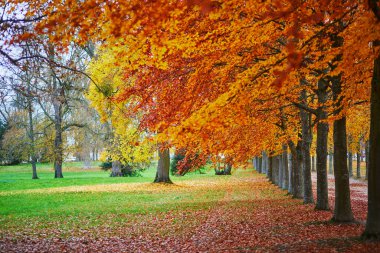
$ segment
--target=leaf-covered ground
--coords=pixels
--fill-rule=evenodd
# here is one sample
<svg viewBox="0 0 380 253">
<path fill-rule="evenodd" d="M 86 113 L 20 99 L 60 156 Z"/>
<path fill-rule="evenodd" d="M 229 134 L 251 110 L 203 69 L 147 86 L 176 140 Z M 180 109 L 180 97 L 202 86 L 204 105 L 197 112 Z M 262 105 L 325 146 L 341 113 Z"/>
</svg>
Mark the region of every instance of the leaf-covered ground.
<svg viewBox="0 0 380 253">
<path fill-rule="evenodd" d="M 314 211 L 314 205 L 303 205 L 301 200 L 292 199 L 286 192 L 269 183 L 265 177 L 249 170 L 235 172 L 234 176 L 222 176 L 204 175 L 184 177 L 172 186 L 157 185 L 145 182 L 72 186 L 23 190 L 0 191 L 0 252 L 7 252 L 380 252 L 380 243 L 361 242 L 360 235 L 363 231 L 366 214 L 366 184 L 360 181 L 352 181 L 352 203 L 357 223 L 349 224 L 335 224 L 328 221 L 333 214 L 329 211 Z M 330 194 L 335 192 L 330 182 Z"/>
</svg>

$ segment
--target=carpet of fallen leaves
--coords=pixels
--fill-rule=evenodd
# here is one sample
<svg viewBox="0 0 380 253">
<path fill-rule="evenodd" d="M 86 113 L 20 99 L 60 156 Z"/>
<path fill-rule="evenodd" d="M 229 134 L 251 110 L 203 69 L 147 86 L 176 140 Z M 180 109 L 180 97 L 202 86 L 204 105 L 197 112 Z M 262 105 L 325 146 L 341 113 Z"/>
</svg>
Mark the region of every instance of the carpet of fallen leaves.
<svg viewBox="0 0 380 253">
<path fill-rule="evenodd" d="M 175 192 L 179 195 L 191 191 L 197 191 L 197 198 L 205 202 L 198 203 L 199 208 L 186 208 L 174 209 L 167 212 L 125 214 L 121 213 L 105 214 L 98 217 L 79 218 L 78 222 L 73 222 L 77 217 L 67 217 L 68 230 L 60 231 L 62 221 L 49 220 L 44 223 L 42 218 L 21 221 L 19 226 L 6 228 L 1 225 L 0 236 L 0 252 L 7 252 L 380 252 L 380 242 L 364 242 L 360 240 L 366 216 L 366 182 L 352 180 L 352 205 L 357 222 L 350 224 L 336 224 L 329 221 L 332 216 L 332 211 L 314 211 L 314 205 L 303 205 L 301 200 L 292 199 L 286 192 L 269 183 L 264 176 L 251 171 L 246 171 L 221 180 L 212 177 L 205 180 L 184 180 L 173 186 L 167 186 L 141 183 L 82 187 L 69 187 L 34 190 L 28 194 L 40 194 L 79 191 L 83 192 L 104 191 L 118 191 L 127 194 L 137 194 L 143 192 Z M 333 178 L 329 178 L 331 207 L 333 207 L 334 196 Z M 217 200 L 206 202 L 207 198 L 202 198 L 202 194 L 214 194 L 220 196 Z M 92 219 L 102 219 L 102 222 L 92 224 Z M 181 205 L 189 204 L 185 200 Z"/>
</svg>

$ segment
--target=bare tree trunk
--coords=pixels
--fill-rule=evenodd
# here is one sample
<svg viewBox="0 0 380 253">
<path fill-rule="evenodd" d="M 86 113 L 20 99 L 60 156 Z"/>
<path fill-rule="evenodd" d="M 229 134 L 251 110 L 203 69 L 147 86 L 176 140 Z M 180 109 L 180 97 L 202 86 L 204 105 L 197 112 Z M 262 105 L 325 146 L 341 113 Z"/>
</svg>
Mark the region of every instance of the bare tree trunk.
<svg viewBox="0 0 380 253">
<path fill-rule="evenodd" d="M 318 80 L 318 89 L 317 93 L 318 97 L 318 103 L 322 106 L 318 107 L 317 115 L 318 119 L 317 130 L 316 150 L 317 156 L 317 195 L 316 210 L 329 210 L 328 195 L 328 183 L 327 168 L 328 138 L 329 126 L 326 120 L 328 116 L 324 106 L 328 98 L 327 88 L 328 86 L 326 80 Z M 330 153 L 329 160 L 329 166 L 332 175 L 332 157 Z"/>
<path fill-rule="evenodd" d="M 354 220 L 351 207 L 350 194 L 349 179 L 349 175 L 347 165 L 347 147 L 346 124 L 346 117 L 342 117 L 342 118 L 335 121 L 334 122 L 333 138 L 334 140 L 334 163 L 335 185 L 335 202 L 334 215 L 332 220 L 338 222 L 350 222 Z M 335 115 L 339 115 L 341 111 L 341 99 L 342 101 L 341 92 L 342 90 L 340 76 L 333 78 L 332 85 L 333 95 L 333 99 L 337 108 L 334 112 Z"/>
<path fill-rule="evenodd" d="M 154 183 L 172 183 L 169 176 L 170 166 L 170 157 L 169 148 L 166 148 L 162 150 L 159 148 L 158 152 L 159 156 L 159 161 L 158 161 L 156 177 L 155 178 Z"/>
<path fill-rule="evenodd" d="M 379 185 L 380 179 L 380 55 L 374 60 L 374 68 L 371 86 L 371 113 L 370 134 L 369 143 L 370 141 L 368 176 L 368 212 L 366 226 L 363 237 L 367 239 L 380 239 L 380 189 Z"/>
<path fill-rule="evenodd" d="M 315 164 L 316 166 L 315 162 L 316 158 L 315 160 L 315 156 L 311 156 L 311 170 L 315 172 L 316 171 L 316 167 Z"/>
</svg>

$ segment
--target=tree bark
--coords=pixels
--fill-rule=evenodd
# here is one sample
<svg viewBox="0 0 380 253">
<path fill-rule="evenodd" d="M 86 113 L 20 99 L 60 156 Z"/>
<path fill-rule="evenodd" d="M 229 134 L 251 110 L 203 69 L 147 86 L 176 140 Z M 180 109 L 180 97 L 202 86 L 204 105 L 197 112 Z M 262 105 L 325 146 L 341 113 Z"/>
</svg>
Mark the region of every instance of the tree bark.
<svg viewBox="0 0 380 253">
<path fill-rule="evenodd" d="M 58 100 L 56 97 L 53 105 L 54 109 L 55 131 L 54 152 L 55 159 L 54 162 L 55 175 L 54 178 L 63 178 L 62 170 L 63 156 L 63 151 L 62 130 L 62 106 L 60 102 Z"/>
<path fill-rule="evenodd" d="M 357 166 L 356 171 L 357 169 L 356 175 L 357 173 L 357 178 L 361 178 L 361 173 L 360 169 L 361 163 L 361 157 L 360 150 L 357 154 Z"/>
<path fill-rule="evenodd" d="M 169 176 L 170 166 L 170 157 L 169 148 L 166 148 L 162 150 L 159 148 L 158 152 L 159 158 L 157 168 L 156 176 L 154 182 L 155 183 L 172 183 Z"/>
<path fill-rule="evenodd" d="M 316 210 L 329 210 L 328 195 L 328 187 L 327 164 L 328 142 L 328 138 L 329 126 L 327 122 L 326 122 L 328 114 L 327 113 L 324 105 L 327 101 L 328 97 L 327 88 L 328 86 L 326 80 L 318 80 L 318 89 L 317 94 L 318 98 L 318 102 L 321 106 L 318 107 L 317 112 L 318 121 L 317 128 L 316 152 L 317 154 L 317 193 Z M 329 156 L 331 175 L 332 173 L 332 155 Z"/>
<path fill-rule="evenodd" d="M 329 174 L 333 174 L 334 169 L 333 168 L 333 154 L 332 151 L 329 155 Z"/>
<path fill-rule="evenodd" d="M 282 160 L 283 167 L 284 179 L 284 183 L 282 188 L 288 190 L 289 190 L 289 176 L 288 159 L 288 154 L 287 145 L 285 144 L 281 147 L 283 147 Z"/>
<path fill-rule="evenodd" d="M 351 207 L 350 194 L 349 179 L 349 175 L 347 165 L 347 146 L 346 123 L 346 117 L 342 117 L 342 118 L 334 121 L 333 140 L 334 138 L 334 158 L 335 192 L 335 203 L 334 214 L 332 220 L 338 222 L 349 222 L 354 221 Z M 341 99 L 342 101 L 341 92 L 342 92 L 340 76 L 334 77 L 332 83 L 333 99 L 337 108 L 334 112 L 335 115 L 339 115 L 341 111 Z"/>
<path fill-rule="evenodd" d="M 292 151 L 289 144 L 288 144 L 290 151 L 288 159 L 289 167 L 288 166 L 289 174 L 289 186 L 288 191 L 292 196 L 294 193 L 294 173 L 292 167 L 293 169 L 293 158 Z"/>
<path fill-rule="evenodd" d="M 120 161 L 116 161 L 118 160 L 112 162 L 112 168 L 111 175 L 109 176 L 114 177 L 119 177 L 123 176 L 122 172 L 121 171 L 121 165 Z"/>
<path fill-rule="evenodd" d="M 298 157 L 300 147 L 300 143 L 298 142 L 296 147 L 292 141 L 290 141 L 289 144 L 292 156 L 292 178 L 293 176 L 292 185 L 292 193 L 294 198 L 297 198 L 302 199 L 303 197 L 302 186 L 302 182 L 301 171 L 302 165 Z"/>
<path fill-rule="evenodd" d="M 262 157 L 259 157 L 258 160 L 258 172 L 261 173 L 262 173 Z"/>
<path fill-rule="evenodd" d="M 353 175 L 353 156 L 352 152 L 349 152 L 348 155 L 348 164 L 349 176 L 352 177 Z"/>
<path fill-rule="evenodd" d="M 380 239 L 380 188 L 379 184 L 380 180 L 380 55 L 374 60 L 374 67 L 373 76 L 371 84 L 371 113 L 369 147 L 370 147 L 369 152 L 368 181 L 368 212 L 366 226 L 363 237 L 367 239 Z"/>
<path fill-rule="evenodd" d="M 283 163 L 282 154 L 278 156 L 279 166 L 279 184 L 278 184 L 280 188 L 283 188 L 284 182 L 284 167 Z"/>
<path fill-rule="evenodd" d="M 267 176 L 269 180 L 273 183 L 273 156 L 270 155 L 268 158 L 268 169 Z"/>
<path fill-rule="evenodd" d="M 365 160 L 366 170 L 365 179 L 368 180 L 368 176 L 369 160 L 369 141 L 366 142 L 365 153 Z"/>
<path fill-rule="evenodd" d="M 37 173 L 36 162 L 37 164 L 37 158 L 35 148 L 35 136 L 33 122 L 33 117 L 32 98 L 30 95 L 27 99 L 28 107 L 29 128 L 29 129 L 28 133 L 31 145 L 31 149 L 30 151 L 31 155 L 32 175 L 32 179 L 39 179 Z M 31 94 L 30 85 L 29 83 L 28 88 L 28 93 Z"/>
<path fill-rule="evenodd" d="M 310 127 L 309 116 L 308 112 L 303 109 L 300 109 L 300 114 L 302 130 L 302 150 L 303 172 L 303 180 L 304 194 L 303 199 L 305 204 L 314 203 L 312 188 L 311 171 L 311 157 L 310 153 L 311 141 L 311 132 Z M 306 90 L 302 90 L 300 100 L 301 98 L 301 103 L 307 106 L 307 95 Z"/>
<path fill-rule="evenodd" d="M 232 168 L 232 164 L 231 163 L 227 163 L 224 173 L 226 175 L 231 175 Z"/>
<path fill-rule="evenodd" d="M 262 173 L 266 173 L 267 175 L 268 169 L 268 159 L 267 155 L 265 151 L 263 151 L 262 154 Z"/>
</svg>

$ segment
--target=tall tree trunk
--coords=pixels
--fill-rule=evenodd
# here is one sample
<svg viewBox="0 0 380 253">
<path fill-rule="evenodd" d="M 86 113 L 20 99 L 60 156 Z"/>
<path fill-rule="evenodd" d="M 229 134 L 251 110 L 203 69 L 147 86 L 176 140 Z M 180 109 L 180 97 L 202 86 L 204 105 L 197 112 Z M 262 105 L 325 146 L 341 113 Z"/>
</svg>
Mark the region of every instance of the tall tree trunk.
<svg viewBox="0 0 380 253">
<path fill-rule="evenodd" d="M 318 119 L 317 130 L 316 150 L 317 156 L 317 193 L 316 210 L 329 210 L 328 195 L 328 185 L 327 166 L 328 138 L 329 126 L 326 120 L 328 116 L 324 104 L 327 102 L 328 96 L 327 88 L 328 86 L 326 81 L 322 79 L 318 81 L 318 89 L 317 93 L 319 106 L 317 110 L 317 115 Z M 329 162 L 331 173 L 332 175 L 332 158 L 331 153 L 329 157 Z"/>
<path fill-rule="evenodd" d="M 365 151 L 365 162 L 366 170 L 365 179 L 368 180 L 368 176 L 369 164 L 369 141 L 366 142 Z"/>
<path fill-rule="evenodd" d="M 352 177 L 353 175 L 353 156 L 352 152 L 349 152 L 348 155 L 348 166 L 349 176 Z"/>
<path fill-rule="evenodd" d="M 292 151 L 289 144 L 288 144 L 290 151 L 288 159 L 288 163 L 289 177 L 289 186 L 288 191 L 292 196 L 294 193 L 294 180 L 293 163 L 293 156 Z"/>
<path fill-rule="evenodd" d="M 273 183 L 273 156 L 271 155 L 269 155 L 268 160 L 268 169 L 267 176 L 269 180 Z"/>
<path fill-rule="evenodd" d="M 58 98 L 56 98 L 53 105 L 54 105 L 55 134 L 54 147 L 54 166 L 55 174 L 54 178 L 63 178 L 62 170 L 63 156 L 63 151 L 62 130 L 62 106 L 60 102 L 59 103 Z"/>
<path fill-rule="evenodd" d="M 265 151 L 263 151 L 262 156 L 263 157 L 262 162 L 262 166 L 263 170 L 262 172 L 267 174 L 268 172 L 268 166 L 269 160 L 268 162 L 268 157 Z"/>
<path fill-rule="evenodd" d="M 329 174 L 333 174 L 334 169 L 333 168 L 333 154 L 334 153 L 330 152 L 329 157 Z"/>
<path fill-rule="evenodd" d="M 162 150 L 159 147 L 158 152 L 159 158 L 157 168 L 156 176 L 154 182 L 155 183 L 172 183 L 169 176 L 170 166 L 170 157 L 169 148 L 166 148 Z"/>
<path fill-rule="evenodd" d="M 380 55 L 374 60 L 374 67 L 373 76 L 371 84 L 371 112 L 370 135 L 369 140 L 370 144 L 369 155 L 368 180 L 368 212 L 366 226 L 363 237 L 369 239 L 380 239 L 380 189 L 379 185 L 380 179 Z"/>
<path fill-rule="evenodd" d="M 262 157 L 259 157 L 258 160 L 258 172 L 261 173 L 262 173 Z"/>
<path fill-rule="evenodd" d="M 357 154 L 357 166 L 356 171 L 357 169 L 356 175 L 357 173 L 357 178 L 361 178 L 361 173 L 360 169 L 361 165 L 361 157 L 360 150 Z"/>
<path fill-rule="evenodd" d="M 351 207 L 350 194 L 349 179 L 349 175 L 347 165 L 347 146 L 346 123 L 346 117 L 342 117 L 342 118 L 334 121 L 333 140 L 334 138 L 334 158 L 335 192 L 335 203 L 334 214 L 332 220 L 338 222 L 349 222 L 354 220 Z M 334 112 L 335 115 L 339 115 L 341 111 L 341 103 L 342 99 L 341 94 L 342 90 L 340 76 L 333 78 L 332 84 L 333 98 L 336 108 Z"/>
<path fill-rule="evenodd" d="M 316 171 L 315 160 L 315 156 L 311 156 L 311 170 L 315 172 Z"/>
<path fill-rule="evenodd" d="M 28 106 L 28 112 L 29 124 L 29 128 L 28 135 L 30 140 L 31 146 L 30 155 L 31 155 L 32 175 L 32 179 L 39 179 L 37 173 L 36 162 L 37 164 L 37 158 L 35 148 L 35 138 L 33 122 L 33 116 L 32 99 L 30 96 L 27 98 Z M 28 91 L 29 95 L 31 93 L 30 86 L 29 84 L 28 86 Z"/>
<path fill-rule="evenodd" d="M 273 156 L 272 174 L 272 179 L 271 181 L 276 185 L 278 185 L 279 166 L 278 160 L 278 156 Z"/>
<path fill-rule="evenodd" d="M 303 197 L 302 186 L 302 182 L 301 171 L 302 165 L 298 157 L 299 152 L 297 150 L 297 146 L 299 150 L 299 141 L 296 147 L 293 142 L 289 140 L 289 146 L 291 151 L 292 157 L 292 178 L 293 176 L 292 185 L 292 193 L 294 198 L 297 198 L 302 199 Z"/>
<path fill-rule="evenodd" d="M 278 156 L 279 166 L 279 184 L 278 184 L 280 188 L 283 188 L 284 182 L 284 169 L 282 155 L 280 155 Z"/>
<path fill-rule="evenodd" d="M 304 194 L 303 199 L 305 204 L 314 203 L 312 188 L 311 169 L 311 157 L 310 153 L 311 141 L 311 132 L 310 127 L 309 116 L 308 112 L 301 108 L 300 113 L 302 132 L 302 148 L 303 170 L 303 178 Z M 307 106 L 307 95 L 306 90 L 302 90 L 300 99 L 303 105 Z"/>
<path fill-rule="evenodd" d="M 289 176 L 288 161 L 288 157 L 287 146 L 285 143 L 282 147 L 283 149 L 282 158 L 283 170 L 284 176 L 284 180 L 283 178 L 284 183 L 282 188 L 288 190 L 289 190 Z"/>
</svg>

